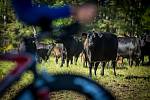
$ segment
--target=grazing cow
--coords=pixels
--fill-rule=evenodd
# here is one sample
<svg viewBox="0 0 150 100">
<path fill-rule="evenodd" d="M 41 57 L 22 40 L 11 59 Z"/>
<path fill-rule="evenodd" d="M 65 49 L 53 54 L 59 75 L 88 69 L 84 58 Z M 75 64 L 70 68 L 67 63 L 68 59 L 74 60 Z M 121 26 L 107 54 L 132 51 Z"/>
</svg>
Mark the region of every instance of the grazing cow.
<svg viewBox="0 0 150 100">
<path fill-rule="evenodd" d="M 79 39 L 72 36 L 67 36 L 69 37 L 66 37 L 62 39 L 61 38 L 61 42 L 60 40 L 59 43 L 63 43 L 64 46 L 67 52 L 66 58 L 67 62 L 67 68 L 69 66 L 69 62 L 70 60 L 72 65 L 73 61 L 73 57 L 75 57 L 75 64 L 77 64 L 77 61 L 79 56 L 83 49 L 83 44 Z"/>
<path fill-rule="evenodd" d="M 150 34 L 144 34 L 141 38 L 141 54 L 142 66 L 144 63 L 144 56 L 148 56 L 149 60 L 147 64 L 150 65 Z"/>
<path fill-rule="evenodd" d="M 58 59 L 61 58 L 61 68 L 65 62 L 64 59 L 65 61 L 66 55 L 66 51 L 63 45 L 63 44 L 58 43 L 56 44 L 55 44 L 53 48 L 52 53 L 54 55 L 56 64 L 58 64 Z"/>
<path fill-rule="evenodd" d="M 104 75 L 104 69 L 106 62 L 112 60 L 113 69 L 114 71 L 114 75 L 116 75 L 115 69 L 117 53 L 118 43 L 117 36 L 111 33 L 107 32 L 95 33 L 97 32 L 93 32 L 91 33 L 83 33 L 82 36 L 86 36 L 86 39 L 84 43 L 84 48 L 86 55 L 89 66 L 89 77 L 92 77 L 92 67 L 94 64 L 94 68 L 95 74 L 96 76 L 96 73 L 99 63 L 102 62 L 102 68 L 101 75 Z"/>
<path fill-rule="evenodd" d="M 50 45 L 51 44 L 47 45 L 49 44 L 45 45 L 47 44 L 43 44 L 47 47 L 39 48 L 37 50 L 38 61 L 41 62 L 42 60 L 47 61 L 49 59 L 53 46 L 52 44 Z M 37 45 L 37 47 L 38 47 L 38 46 Z"/>
<path fill-rule="evenodd" d="M 135 61 L 137 67 L 137 64 L 138 66 L 140 61 L 139 60 L 141 54 L 140 45 L 140 40 L 138 38 L 134 37 L 118 37 L 118 53 L 117 51 L 118 59 L 120 57 L 127 58 L 129 63 L 129 66 L 132 66 L 133 65 L 133 61 Z M 123 63 L 123 58 L 122 61 Z"/>
<path fill-rule="evenodd" d="M 25 52 L 24 51 L 34 54 L 35 54 L 39 62 L 41 62 L 41 60 L 43 60 L 47 61 L 49 57 L 53 46 L 52 45 L 40 44 L 36 43 L 36 41 L 35 37 L 24 37 L 23 39 L 23 43 L 21 43 L 20 48 L 21 52 Z"/>
</svg>

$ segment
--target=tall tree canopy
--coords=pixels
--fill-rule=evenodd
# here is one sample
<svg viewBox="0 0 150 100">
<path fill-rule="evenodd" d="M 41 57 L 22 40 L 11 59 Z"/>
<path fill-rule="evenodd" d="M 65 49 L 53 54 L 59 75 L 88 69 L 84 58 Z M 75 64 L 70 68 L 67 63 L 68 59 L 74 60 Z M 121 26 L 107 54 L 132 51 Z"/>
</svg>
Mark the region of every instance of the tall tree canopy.
<svg viewBox="0 0 150 100">
<path fill-rule="evenodd" d="M 97 30 L 98 31 L 109 31 L 117 34 L 118 35 L 127 34 L 131 36 L 139 35 L 143 33 L 147 29 L 149 33 L 150 27 L 150 0 L 97 0 L 98 11 L 98 15 L 95 19 L 94 21 L 89 24 L 88 23 L 84 29 L 84 31 L 89 31 L 93 29 Z M 0 0 L 0 47 L 2 47 L 6 46 L 4 40 L 9 40 L 9 43 L 14 44 L 14 45 L 18 43 L 22 36 L 27 35 L 29 35 L 33 33 L 32 27 L 31 27 L 24 25 L 17 20 L 14 14 L 14 12 L 11 6 L 11 0 Z M 33 3 L 38 4 L 45 4 L 51 6 L 59 6 L 65 4 L 69 4 L 78 5 L 87 1 L 88 0 L 33 0 Z M 55 21 L 54 20 L 54 25 L 63 25 L 71 23 L 71 19 L 67 18 L 69 19 L 63 19 Z"/>
</svg>

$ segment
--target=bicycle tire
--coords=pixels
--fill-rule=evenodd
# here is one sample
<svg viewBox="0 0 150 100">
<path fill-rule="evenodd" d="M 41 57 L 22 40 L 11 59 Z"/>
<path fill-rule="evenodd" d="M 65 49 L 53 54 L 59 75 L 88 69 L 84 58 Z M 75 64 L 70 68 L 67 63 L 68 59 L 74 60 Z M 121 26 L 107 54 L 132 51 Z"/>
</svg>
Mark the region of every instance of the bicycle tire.
<svg viewBox="0 0 150 100">
<path fill-rule="evenodd" d="M 43 81 L 47 82 L 46 83 L 46 87 L 48 87 L 49 91 L 52 92 L 63 90 L 72 90 L 80 93 L 84 95 L 90 99 L 93 100 L 115 100 L 115 99 L 110 92 L 108 92 L 105 88 L 94 81 L 90 79 L 79 75 L 65 74 L 50 75 L 46 75 L 46 77 L 44 73 Z M 33 99 L 30 100 L 37 100 L 34 98 L 37 98 L 37 95 L 35 94 L 35 90 L 33 89 L 34 85 L 32 84 L 22 90 L 21 91 L 15 98 L 14 100 L 24 100 L 22 99 L 17 99 L 20 98 L 24 98 L 24 91 L 28 91 L 30 90 L 32 94 L 32 96 Z"/>
</svg>

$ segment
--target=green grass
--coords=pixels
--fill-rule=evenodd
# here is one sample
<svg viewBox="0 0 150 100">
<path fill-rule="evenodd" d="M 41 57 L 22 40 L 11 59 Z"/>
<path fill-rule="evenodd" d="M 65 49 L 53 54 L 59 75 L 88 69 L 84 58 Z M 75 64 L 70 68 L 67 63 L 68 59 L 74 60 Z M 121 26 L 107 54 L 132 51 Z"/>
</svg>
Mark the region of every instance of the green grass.
<svg viewBox="0 0 150 100">
<path fill-rule="evenodd" d="M 97 71 L 97 75 L 96 77 L 93 73 L 92 79 L 97 82 L 103 86 L 108 90 L 115 96 L 117 100 L 150 100 L 150 65 L 149 67 L 145 67 L 141 66 L 137 67 L 134 66 L 132 67 L 127 66 L 123 68 L 116 68 L 117 76 L 115 76 L 114 77 L 112 68 L 105 68 L 105 74 L 104 76 L 100 76 L 100 72 L 101 70 L 99 66 L 99 69 Z M 67 68 L 65 63 L 64 66 L 65 67 L 60 67 L 60 64 L 56 65 L 53 58 L 50 58 L 50 59 L 47 63 L 43 62 L 43 63 L 38 65 L 39 72 L 40 70 L 46 69 L 49 73 L 53 74 L 62 73 L 68 73 L 82 75 L 88 77 L 88 68 L 84 68 L 82 65 L 79 58 L 79 61 L 77 65 L 71 65 L 68 67 Z M 22 79 L 10 88 L 7 93 L 6 93 L 2 99 L 5 100 L 10 100 L 15 94 L 19 92 L 20 89 L 31 83 L 33 78 L 31 73 L 29 72 L 27 72 L 27 73 L 23 75 Z M 52 100 L 85 100 L 87 99 L 83 96 L 75 92 L 69 91 L 59 91 L 61 92 L 56 92 L 50 93 Z M 12 63 L 8 63 L 4 62 L 6 63 L 0 63 L 0 78 L 2 78 L 9 72 L 7 71 L 11 69 L 10 65 L 14 65 Z"/>
</svg>

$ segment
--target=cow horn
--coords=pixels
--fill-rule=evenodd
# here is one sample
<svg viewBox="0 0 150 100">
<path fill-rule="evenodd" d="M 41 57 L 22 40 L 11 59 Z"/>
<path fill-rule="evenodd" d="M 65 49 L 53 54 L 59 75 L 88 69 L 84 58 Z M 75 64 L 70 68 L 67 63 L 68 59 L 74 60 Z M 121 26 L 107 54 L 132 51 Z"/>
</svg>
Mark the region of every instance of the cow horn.
<svg viewBox="0 0 150 100">
<path fill-rule="evenodd" d="M 103 34 L 99 33 L 98 35 L 101 39 L 103 35 Z"/>
</svg>

